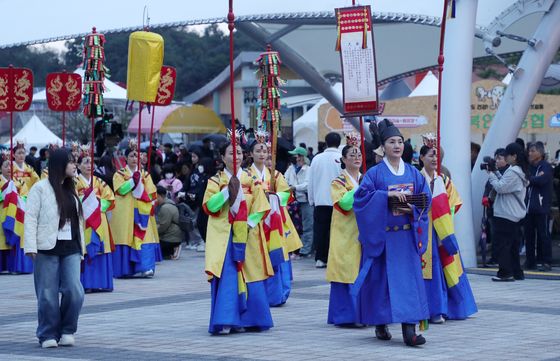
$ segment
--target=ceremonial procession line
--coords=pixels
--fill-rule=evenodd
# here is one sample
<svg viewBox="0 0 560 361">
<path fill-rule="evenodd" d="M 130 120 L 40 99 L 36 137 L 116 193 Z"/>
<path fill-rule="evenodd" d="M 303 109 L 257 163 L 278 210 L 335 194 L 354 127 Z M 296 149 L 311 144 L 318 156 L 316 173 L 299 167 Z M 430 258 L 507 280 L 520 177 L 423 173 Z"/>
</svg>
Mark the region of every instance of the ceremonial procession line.
<svg viewBox="0 0 560 361">
<path fill-rule="evenodd" d="M 115 280 L 115 292 L 87 294 L 76 337 L 77 347 L 42 350 L 36 341 L 36 302 L 31 275 L 9 276 L 0 274 L 0 310 L 0 360 L 188 360 L 345 360 L 410 360 L 414 359 L 441 360 L 556 360 L 560 355 L 556 327 L 560 319 L 560 308 L 556 299 L 560 291 L 560 283 L 540 280 L 498 284 L 491 282 L 488 276 L 468 275 L 478 303 L 479 313 L 465 321 L 449 321 L 442 325 L 433 325 L 424 333 L 429 342 L 421 348 L 404 348 L 400 332 L 393 332 L 394 340 L 387 342 L 375 340 L 374 328 L 354 329 L 339 328 L 326 324 L 329 293 L 329 286 L 325 279 L 324 269 L 315 269 L 311 260 L 293 262 L 294 279 L 292 294 L 287 304 L 271 310 L 276 326 L 267 332 L 211 336 L 207 332 L 210 305 L 208 283 L 199 275 L 204 266 L 204 256 L 187 250 L 178 261 L 161 263 L 154 279 Z"/>
</svg>

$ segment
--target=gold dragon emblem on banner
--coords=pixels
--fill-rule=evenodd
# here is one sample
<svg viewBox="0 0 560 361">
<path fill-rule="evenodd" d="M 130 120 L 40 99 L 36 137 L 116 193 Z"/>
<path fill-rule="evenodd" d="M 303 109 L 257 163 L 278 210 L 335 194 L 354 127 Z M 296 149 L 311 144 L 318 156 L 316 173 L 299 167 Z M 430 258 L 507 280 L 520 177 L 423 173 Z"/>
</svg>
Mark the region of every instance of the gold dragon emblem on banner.
<svg viewBox="0 0 560 361">
<path fill-rule="evenodd" d="M 158 92 L 158 103 L 161 104 L 165 104 L 166 100 L 172 95 L 170 90 L 168 89 L 173 85 L 172 69 L 168 68 L 165 74 L 161 77 L 160 84 Z"/>
<path fill-rule="evenodd" d="M 8 96 L 7 98 L 8 92 L 8 78 L 7 76 L 5 77 L 0 77 L 0 110 L 4 110 L 7 109 L 7 104 Z"/>
<path fill-rule="evenodd" d="M 27 71 L 23 71 L 23 75 L 19 78 L 16 79 L 15 92 L 15 110 L 22 110 L 24 106 L 31 98 L 26 93 L 31 86 L 31 82 L 28 77 L 30 73 Z"/>
<path fill-rule="evenodd" d="M 70 76 L 67 81 L 65 87 L 68 93 L 68 98 L 66 102 L 66 105 L 70 108 L 73 106 L 76 101 L 76 97 L 81 94 L 81 90 L 78 86 L 78 82 L 75 79 Z"/>
<path fill-rule="evenodd" d="M 47 90 L 48 94 L 52 97 L 52 103 L 55 108 L 58 108 L 62 105 L 59 94 L 63 87 L 63 85 L 59 75 L 57 75 L 50 83 Z"/>
</svg>

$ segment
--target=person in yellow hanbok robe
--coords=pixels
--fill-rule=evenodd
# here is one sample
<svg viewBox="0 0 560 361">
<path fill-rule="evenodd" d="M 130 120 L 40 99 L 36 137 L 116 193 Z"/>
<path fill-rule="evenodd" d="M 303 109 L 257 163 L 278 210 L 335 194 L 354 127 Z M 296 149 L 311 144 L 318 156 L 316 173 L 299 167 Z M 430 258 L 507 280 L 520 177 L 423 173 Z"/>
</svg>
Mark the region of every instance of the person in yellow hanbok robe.
<svg viewBox="0 0 560 361">
<path fill-rule="evenodd" d="M 422 270 L 430 314 L 430 323 L 442 324 L 447 319 L 459 320 L 464 319 L 477 312 L 477 306 L 466 274 L 461 259 L 459 246 L 453 231 L 452 217 L 461 207 L 462 201 L 451 179 L 445 175 L 437 173 L 438 158 L 435 143 L 429 135 L 424 136 L 425 144 L 420 150 L 420 162 L 423 167 L 421 173 L 425 177 L 436 200 L 432 204 L 432 208 L 429 213 L 428 236 L 428 243 L 426 252 L 422 256 Z M 441 198 L 446 203 L 450 214 L 447 224 L 443 219 L 441 208 L 434 210 Z M 437 184 L 445 188 L 445 194 L 439 194 Z M 434 214 L 439 215 L 440 219 L 434 219 Z"/>
<path fill-rule="evenodd" d="M 115 249 L 113 253 L 113 269 L 115 277 L 153 277 L 156 263 L 162 261 L 162 257 L 157 230 L 157 226 L 154 216 L 154 202 L 156 195 L 156 188 L 148 172 L 138 168 L 138 154 L 134 143 L 126 150 L 127 165 L 116 172 L 113 177 L 113 187 L 115 194 L 115 204 L 110 222 L 110 227 L 115 245 Z"/>
<path fill-rule="evenodd" d="M 355 136 L 347 136 L 347 144 L 342 151 L 341 164 L 344 170 L 341 175 L 331 182 L 331 195 L 333 202 L 333 213 L 331 222 L 329 250 L 326 277 L 331 284 L 328 317 L 328 323 L 338 325 L 353 325 L 357 324 L 356 304 L 357 300 L 350 292 L 350 287 L 355 281 L 359 273 L 361 256 L 361 247 L 358 237 L 358 227 L 353 209 L 354 193 L 358 189 L 361 176 L 360 171 L 362 164 L 362 155 L 358 144 L 348 139 L 360 141 L 359 134 L 357 139 Z"/>
<path fill-rule="evenodd" d="M 40 178 L 32 167 L 25 163 L 26 152 L 24 143 L 18 141 L 14 149 L 13 175 L 12 178 L 17 189 L 19 195 L 25 199 L 29 191 L 34 184 L 40 180 Z"/>
<path fill-rule="evenodd" d="M 100 225 L 94 230 L 86 218 L 85 236 L 86 254 L 84 258 L 84 266 L 81 275 L 81 281 L 86 292 L 105 291 L 113 291 L 113 263 L 111 254 L 112 248 L 112 239 L 107 216 L 107 212 L 113 209 L 115 200 L 114 194 L 110 187 L 100 178 L 93 176 L 93 187 L 98 203 Z M 84 201 L 84 196 L 91 187 L 91 158 L 88 151 L 84 151 L 83 155 L 78 158 L 79 174 L 76 178 L 76 190 L 83 203 Z"/>
<path fill-rule="evenodd" d="M 207 231 L 205 259 L 205 270 L 211 284 L 211 313 L 208 331 L 213 334 L 225 334 L 246 329 L 265 330 L 274 326 L 263 281 L 268 278 L 271 271 L 265 240 L 259 236 L 259 222 L 270 208 L 261 186 L 244 170 L 240 168 L 243 156 L 240 145 L 236 149 L 237 164 L 234 166 L 233 158 L 233 146 L 228 141 L 219 148 L 225 165 L 225 169 L 209 179 L 203 200 L 203 210 L 209 215 Z M 238 170 L 236 176 L 232 176 L 234 167 Z"/>
<path fill-rule="evenodd" d="M 13 247 L 6 242 L 6 237 L 4 233 L 3 227 L 0 226 L 0 272 L 5 272 L 9 270 L 8 266 L 9 262 L 9 256 L 12 248 Z M 0 190 L 3 189 L 6 184 L 10 178 L 10 152 L 8 151 L 2 153 L 2 159 L 0 181 Z M 4 196 L 3 192 L 0 192 L 0 225 L 4 222 L 6 215 L 3 202 L 4 200 Z"/>
<path fill-rule="evenodd" d="M 269 243 L 269 251 L 272 256 L 272 260 L 274 269 L 274 276 L 268 279 L 265 283 L 269 300 L 270 306 L 282 306 L 287 300 L 291 290 L 292 273 L 291 262 L 289 254 L 301 248 L 302 244 L 297 231 L 288 212 L 287 205 L 291 197 L 291 191 L 289 186 L 283 175 L 279 171 L 274 171 L 275 178 L 273 190 L 271 181 L 272 175 L 271 170 L 265 166 L 266 162 L 270 152 L 265 141 L 268 134 L 261 132 L 257 132 L 256 140 L 250 145 L 250 150 L 253 163 L 248 170 L 255 181 L 261 183 L 265 192 L 278 196 L 282 220 L 281 251 L 282 259 L 275 261 L 274 252 L 280 253 L 273 249 L 274 246 Z M 260 227 L 265 227 L 264 222 L 262 220 Z"/>
<path fill-rule="evenodd" d="M 18 140 L 14 149 L 14 155 L 12 179 L 17 189 L 18 194 L 21 198 L 24 205 L 27 198 L 27 195 L 32 186 L 40 180 L 38 175 L 32 167 L 25 163 L 26 152 L 24 143 Z M 23 245 L 23 236 L 22 236 L 19 244 L 15 244 L 10 255 L 11 271 L 13 273 L 33 273 L 33 264 L 32 259 L 24 254 Z"/>
</svg>

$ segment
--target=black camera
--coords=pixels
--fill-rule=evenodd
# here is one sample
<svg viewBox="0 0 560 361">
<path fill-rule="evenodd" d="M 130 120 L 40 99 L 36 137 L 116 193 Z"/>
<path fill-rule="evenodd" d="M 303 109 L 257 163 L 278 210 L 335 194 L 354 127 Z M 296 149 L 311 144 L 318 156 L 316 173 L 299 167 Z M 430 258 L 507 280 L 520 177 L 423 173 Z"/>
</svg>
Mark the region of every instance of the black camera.
<svg viewBox="0 0 560 361">
<path fill-rule="evenodd" d="M 489 156 L 485 156 L 483 159 L 483 161 L 480 165 L 480 169 L 483 170 L 491 171 L 495 171 L 497 170 L 496 166 L 496 162 L 495 159 Z"/>
</svg>

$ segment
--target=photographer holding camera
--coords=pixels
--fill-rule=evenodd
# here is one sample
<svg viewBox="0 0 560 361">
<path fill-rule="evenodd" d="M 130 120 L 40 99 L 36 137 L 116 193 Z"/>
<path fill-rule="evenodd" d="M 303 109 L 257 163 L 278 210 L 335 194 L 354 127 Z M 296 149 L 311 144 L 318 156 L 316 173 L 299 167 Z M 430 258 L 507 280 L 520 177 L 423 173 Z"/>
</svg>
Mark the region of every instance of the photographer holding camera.
<svg viewBox="0 0 560 361">
<path fill-rule="evenodd" d="M 494 203 L 494 216 L 493 220 L 494 232 L 494 242 L 498 249 L 499 270 L 496 276 L 491 279 L 498 282 L 524 280 L 524 274 L 521 268 L 519 257 L 519 246 L 521 239 L 521 221 L 526 215 L 525 195 L 528 182 L 528 162 L 523 148 L 518 143 L 511 143 L 505 148 L 506 154 L 506 161 L 510 167 L 502 175 L 493 164 L 489 164 L 485 168 L 489 174 L 489 182 L 497 194 Z"/>
<path fill-rule="evenodd" d="M 489 180 L 486 184 L 482 200 L 482 204 L 486 209 L 486 216 L 487 242 L 492 244 L 490 260 L 485 264 L 488 266 L 496 266 L 498 262 L 498 248 L 495 241 L 493 221 L 494 215 L 494 210 L 493 205 L 495 201 L 497 193 L 493 188 Z M 481 163 L 481 170 L 486 170 L 489 164 L 490 165 L 503 175 L 509 166 L 506 161 L 506 152 L 504 148 L 498 148 L 494 154 L 494 158 L 484 157 L 484 163 Z"/>
</svg>

